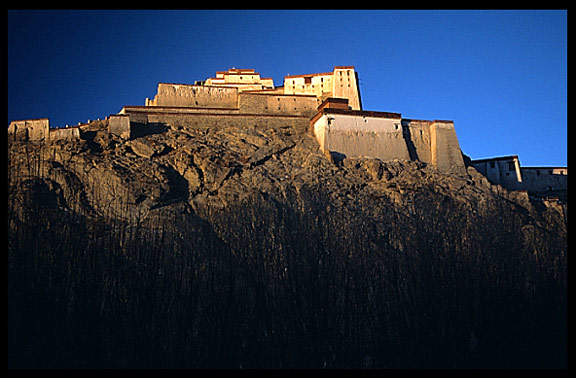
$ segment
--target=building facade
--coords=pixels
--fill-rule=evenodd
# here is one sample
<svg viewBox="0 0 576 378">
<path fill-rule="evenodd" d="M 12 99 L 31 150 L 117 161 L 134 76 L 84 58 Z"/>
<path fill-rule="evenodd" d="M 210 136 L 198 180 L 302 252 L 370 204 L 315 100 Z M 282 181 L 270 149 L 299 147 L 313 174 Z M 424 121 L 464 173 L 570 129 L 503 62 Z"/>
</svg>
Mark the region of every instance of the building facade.
<svg viewBox="0 0 576 378">
<path fill-rule="evenodd" d="M 511 155 L 509 156 L 472 160 L 471 164 L 493 184 L 500 185 L 509 190 L 526 190 L 529 194 L 541 197 L 558 197 L 563 198 L 567 197 L 567 167 L 521 167 L 519 159 L 517 155 Z"/>
<path fill-rule="evenodd" d="M 311 94 L 316 96 L 320 103 L 329 98 L 343 98 L 348 99 L 348 106 L 353 110 L 362 110 L 359 86 L 358 76 L 353 66 L 336 66 L 332 72 L 312 74 L 286 76 L 284 79 L 284 94 Z"/>
<path fill-rule="evenodd" d="M 422 161 L 435 167 L 441 171 L 461 174 L 465 173 L 465 166 L 453 123 L 449 121 L 420 121 L 416 123 L 409 120 L 403 121 L 400 113 L 352 110 L 345 104 L 346 100 L 329 98 L 321 104 L 317 114 L 310 120 L 310 129 L 314 134 L 323 153 L 333 155 L 336 159 L 355 156 L 362 156 L 390 160 L 394 159 Z"/>
</svg>

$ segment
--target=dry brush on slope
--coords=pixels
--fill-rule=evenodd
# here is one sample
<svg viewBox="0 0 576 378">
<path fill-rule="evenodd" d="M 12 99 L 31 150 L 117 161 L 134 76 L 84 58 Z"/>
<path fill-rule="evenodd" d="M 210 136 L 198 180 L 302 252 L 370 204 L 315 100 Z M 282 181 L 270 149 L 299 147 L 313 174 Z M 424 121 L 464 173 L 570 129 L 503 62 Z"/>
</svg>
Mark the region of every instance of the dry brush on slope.
<svg viewBox="0 0 576 378">
<path fill-rule="evenodd" d="M 9 367 L 199 367 L 252 368 L 564 367 L 567 362 L 566 206 L 551 207 L 490 185 L 471 167 L 465 176 L 442 174 L 420 162 L 349 158 L 335 164 L 320 153 L 312 137 L 288 127 L 191 129 L 170 124 L 127 142 L 106 133 L 102 122 L 94 124 L 84 140 L 10 144 L 8 164 L 8 241 Z"/>
</svg>

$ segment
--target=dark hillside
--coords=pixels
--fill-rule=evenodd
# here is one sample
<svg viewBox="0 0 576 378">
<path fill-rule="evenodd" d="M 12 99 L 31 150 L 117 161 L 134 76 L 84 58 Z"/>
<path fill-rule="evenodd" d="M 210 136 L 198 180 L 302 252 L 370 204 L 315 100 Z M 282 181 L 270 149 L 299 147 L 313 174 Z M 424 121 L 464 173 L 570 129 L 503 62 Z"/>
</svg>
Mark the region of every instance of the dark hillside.
<svg viewBox="0 0 576 378">
<path fill-rule="evenodd" d="M 315 139 L 290 128 L 194 129 L 171 124 L 127 142 L 105 132 L 105 121 L 93 123 L 89 140 L 51 142 L 42 145 L 15 142 L 8 145 L 8 329 L 9 367 L 218 368 L 554 368 L 567 366 L 567 204 L 551 206 L 488 184 L 472 167 L 465 176 L 443 174 L 422 163 L 358 158 L 333 163 L 318 152 Z"/>
</svg>

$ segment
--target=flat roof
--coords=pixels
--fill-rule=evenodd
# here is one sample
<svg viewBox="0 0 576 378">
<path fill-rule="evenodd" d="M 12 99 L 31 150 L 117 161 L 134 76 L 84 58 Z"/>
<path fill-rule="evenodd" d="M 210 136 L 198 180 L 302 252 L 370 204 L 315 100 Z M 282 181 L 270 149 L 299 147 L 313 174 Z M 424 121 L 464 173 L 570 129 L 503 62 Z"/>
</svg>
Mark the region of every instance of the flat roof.
<svg viewBox="0 0 576 378">
<path fill-rule="evenodd" d="M 525 167 L 520 167 L 521 171 L 523 169 L 533 170 L 532 169 L 536 170 L 537 169 L 543 170 L 544 169 L 566 169 L 567 171 L 568 167 L 566 166 L 529 166 Z"/>
<path fill-rule="evenodd" d="M 333 71 L 332 72 L 318 73 L 309 74 L 293 75 L 288 75 L 283 78 L 289 78 L 304 77 L 323 76 L 333 75 L 335 69 L 353 69 L 354 71 L 354 66 L 335 66 Z"/>
<path fill-rule="evenodd" d="M 375 111 L 355 110 L 332 108 L 323 108 L 321 112 L 328 113 L 339 114 L 369 117 L 389 118 L 400 119 L 401 117 L 401 113 L 385 112 Z"/>
<path fill-rule="evenodd" d="M 288 78 L 307 77 L 322 76 L 326 76 L 333 75 L 333 70 L 332 72 L 320 73 L 309 74 L 293 75 L 286 76 L 284 77 L 285 79 Z"/>
<path fill-rule="evenodd" d="M 332 108 L 325 108 L 320 108 L 319 112 L 309 121 L 312 123 L 316 122 L 322 115 L 327 114 L 339 114 L 357 116 L 365 117 L 386 118 L 401 119 L 401 113 L 384 112 L 374 111 L 355 110 Z"/>
<path fill-rule="evenodd" d="M 474 159 L 471 159 L 471 162 L 474 163 L 478 163 L 494 161 L 501 161 L 514 160 L 514 159 L 518 160 L 518 155 L 511 155 L 507 156 L 503 156 L 490 158 Z"/>
</svg>

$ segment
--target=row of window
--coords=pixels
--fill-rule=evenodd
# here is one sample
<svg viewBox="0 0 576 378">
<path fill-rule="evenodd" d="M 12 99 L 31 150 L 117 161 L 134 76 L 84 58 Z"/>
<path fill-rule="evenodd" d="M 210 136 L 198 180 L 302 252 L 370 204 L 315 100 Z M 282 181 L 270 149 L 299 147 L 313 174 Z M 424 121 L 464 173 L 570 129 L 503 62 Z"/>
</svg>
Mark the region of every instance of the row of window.
<svg viewBox="0 0 576 378">
<path fill-rule="evenodd" d="M 312 84 L 312 77 L 304 77 L 304 83 L 305 85 Z M 296 80 L 292 80 L 292 86 L 295 86 L 296 84 Z M 325 78 L 321 77 L 321 83 L 325 83 L 324 82 L 324 79 Z M 340 81 L 342 81 L 342 77 L 340 77 Z M 348 82 L 350 82 L 350 78 L 348 78 Z M 350 86 L 350 84 L 347 85 Z M 320 84 L 322 85 L 324 84 Z"/>
<path fill-rule="evenodd" d="M 515 171 L 516 167 L 516 166 L 515 162 L 511 161 L 509 162 L 508 163 L 508 171 Z M 553 170 L 547 170 L 544 169 L 540 170 L 535 170 L 536 174 L 536 175 L 540 175 L 542 170 L 543 171 L 546 172 L 546 170 L 549 175 L 555 174 L 553 172 Z M 489 162 L 490 168 L 493 169 L 495 168 L 496 163 L 494 162 Z M 560 175 L 564 175 L 564 171 L 560 171 Z"/>
</svg>

